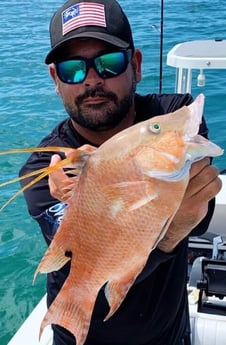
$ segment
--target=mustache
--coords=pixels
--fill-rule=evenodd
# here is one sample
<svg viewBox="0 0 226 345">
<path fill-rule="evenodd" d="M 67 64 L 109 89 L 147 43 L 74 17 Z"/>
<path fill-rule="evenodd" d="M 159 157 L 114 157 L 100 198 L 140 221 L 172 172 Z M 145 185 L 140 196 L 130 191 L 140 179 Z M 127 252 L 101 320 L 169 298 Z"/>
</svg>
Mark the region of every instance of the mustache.
<svg viewBox="0 0 226 345">
<path fill-rule="evenodd" d="M 117 103 L 118 99 L 118 97 L 112 92 L 104 90 L 102 87 L 92 87 L 94 88 L 90 88 L 87 90 L 81 95 L 77 96 L 76 104 L 81 104 L 86 98 L 95 97 L 101 97 L 106 98 L 114 102 L 115 103 Z"/>
</svg>

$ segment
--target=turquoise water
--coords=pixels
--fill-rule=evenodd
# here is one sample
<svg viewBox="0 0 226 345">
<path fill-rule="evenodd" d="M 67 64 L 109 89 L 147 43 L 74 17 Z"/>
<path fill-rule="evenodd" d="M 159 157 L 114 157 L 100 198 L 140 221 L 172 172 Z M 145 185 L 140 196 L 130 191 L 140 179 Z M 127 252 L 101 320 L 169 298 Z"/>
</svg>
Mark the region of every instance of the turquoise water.
<svg viewBox="0 0 226 345">
<path fill-rule="evenodd" d="M 48 133 L 52 127 L 66 116 L 58 96 L 55 95 L 53 83 L 48 76 L 48 71 L 43 61 L 49 48 L 48 25 L 52 13 L 63 2 L 58 0 L 36 1 L 1 0 L 0 5 L 1 20 L 0 25 L 0 60 L 1 64 L 0 73 L 0 117 L 1 121 L 0 134 L 0 150 L 36 146 L 42 137 Z M 28 215 L 23 197 L 21 196 L 0 213 L 0 345 L 5 345 L 38 301 L 45 291 L 45 276 L 38 276 L 34 286 L 32 284 L 33 274 L 37 265 L 45 250 L 45 245 L 37 225 Z M 164 45 L 163 92 L 174 92 L 174 82 L 175 78 L 174 69 L 166 66 L 166 53 L 176 44 L 188 40 L 226 38 L 225 1 L 217 0 L 213 2 L 205 0 L 199 1 L 165 0 L 164 17 Z M 143 51 L 143 80 L 138 87 L 139 93 L 158 92 L 159 60 L 159 51 L 160 1 L 155 0 L 138 2 L 126 0 L 120 0 L 121 4 L 127 13 L 132 25 L 136 46 Z M 194 95 L 203 91 L 206 95 L 205 115 L 210 129 L 210 135 L 213 140 L 225 148 L 226 128 L 226 71 L 210 72 L 206 74 L 206 87 L 201 89 L 194 87 Z M 20 167 L 26 158 L 27 154 L 0 156 L 0 182 L 15 177 Z M 1 206 L 18 188 L 18 184 L 1 188 L 0 201 Z M 216 163 L 220 169 L 226 168 L 226 161 L 225 156 L 217 159 Z"/>
</svg>

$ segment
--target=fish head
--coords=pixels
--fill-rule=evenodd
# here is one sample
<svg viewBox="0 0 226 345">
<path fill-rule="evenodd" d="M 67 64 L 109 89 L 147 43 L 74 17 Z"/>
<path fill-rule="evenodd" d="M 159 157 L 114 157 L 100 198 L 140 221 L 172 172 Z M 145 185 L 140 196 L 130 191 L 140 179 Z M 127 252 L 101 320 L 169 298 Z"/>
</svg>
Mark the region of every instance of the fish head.
<svg viewBox="0 0 226 345">
<path fill-rule="evenodd" d="M 139 145 L 135 157 L 136 163 L 145 175 L 169 181 L 176 181 L 181 180 L 189 174 L 190 167 L 193 162 L 201 159 L 207 156 L 214 157 L 223 154 L 223 150 L 219 146 L 208 140 L 198 134 L 200 125 L 202 120 L 202 116 L 204 103 L 204 97 L 201 93 L 190 106 L 185 106 L 174 112 L 164 115 L 154 117 L 139 124 Z"/>
</svg>

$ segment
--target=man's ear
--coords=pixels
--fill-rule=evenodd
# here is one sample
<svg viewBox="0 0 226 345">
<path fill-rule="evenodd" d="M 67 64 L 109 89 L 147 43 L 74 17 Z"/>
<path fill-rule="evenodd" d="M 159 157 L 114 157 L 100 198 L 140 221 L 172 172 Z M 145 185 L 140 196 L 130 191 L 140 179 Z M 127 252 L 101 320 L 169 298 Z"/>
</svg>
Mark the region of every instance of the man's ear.
<svg viewBox="0 0 226 345">
<path fill-rule="evenodd" d="M 134 52 L 134 54 L 132 62 L 135 73 L 136 78 L 136 82 L 139 83 L 141 81 L 142 75 L 141 67 L 142 65 L 142 54 L 140 50 L 136 49 Z"/>
<path fill-rule="evenodd" d="M 59 93 L 59 84 L 58 77 L 57 77 L 55 65 L 53 63 L 49 65 L 49 73 L 55 84 L 55 91 L 58 95 Z"/>
</svg>

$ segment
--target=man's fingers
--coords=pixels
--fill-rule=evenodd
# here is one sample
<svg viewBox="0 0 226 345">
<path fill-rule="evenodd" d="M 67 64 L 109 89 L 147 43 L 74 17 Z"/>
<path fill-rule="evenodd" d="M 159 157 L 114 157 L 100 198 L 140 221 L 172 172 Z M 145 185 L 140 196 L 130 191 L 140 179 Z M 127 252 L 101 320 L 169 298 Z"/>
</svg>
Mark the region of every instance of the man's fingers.
<svg viewBox="0 0 226 345">
<path fill-rule="evenodd" d="M 187 188 L 185 196 L 186 198 L 195 195 L 205 188 L 206 188 L 208 192 L 208 188 L 213 198 L 217 193 L 218 193 L 221 187 L 221 182 L 218 176 L 219 175 L 219 171 L 216 166 L 210 165 L 208 159 L 204 159 L 200 161 L 195 163 L 194 163 L 191 169 L 191 174 L 189 184 Z M 211 191 L 211 187 L 212 189 L 212 194 Z M 209 197 L 208 200 L 210 200 Z"/>
<path fill-rule="evenodd" d="M 49 184 L 50 194 L 55 198 L 64 202 L 67 202 L 71 194 L 71 191 L 73 187 L 74 181 L 67 176 L 64 171 L 63 168 L 59 168 L 53 172 L 49 175 Z M 56 155 L 53 155 L 51 159 L 50 166 L 53 166 L 61 160 L 61 158 L 59 155 L 55 154 Z"/>
<path fill-rule="evenodd" d="M 202 199 L 205 200 L 209 201 L 213 198 L 218 194 L 222 187 L 222 182 L 220 178 L 218 177 L 219 173 L 218 169 L 216 167 L 212 166 L 211 165 L 211 169 L 208 169 L 207 176 L 203 176 L 203 181 L 202 179 L 203 186 L 200 190 L 199 192 L 200 194 L 200 198 L 204 198 Z"/>
<path fill-rule="evenodd" d="M 190 180 L 195 176 L 201 172 L 205 167 L 210 165 L 210 159 L 207 157 L 203 158 L 203 159 L 196 162 L 192 164 L 190 171 Z"/>
<path fill-rule="evenodd" d="M 50 166 L 56 165 L 54 164 L 58 163 L 61 159 L 61 158 L 58 154 L 55 154 L 51 157 Z"/>
</svg>

